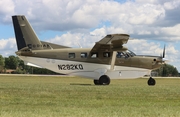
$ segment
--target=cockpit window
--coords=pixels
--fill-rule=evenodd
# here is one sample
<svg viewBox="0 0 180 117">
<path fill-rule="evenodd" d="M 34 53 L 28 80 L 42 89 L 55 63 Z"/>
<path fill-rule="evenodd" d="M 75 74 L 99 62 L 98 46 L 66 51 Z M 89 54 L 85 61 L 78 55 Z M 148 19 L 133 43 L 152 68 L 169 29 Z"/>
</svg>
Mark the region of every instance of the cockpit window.
<svg viewBox="0 0 180 117">
<path fill-rule="evenodd" d="M 130 56 L 125 52 L 117 52 L 117 58 L 128 58 Z"/>
<path fill-rule="evenodd" d="M 117 53 L 116 57 L 119 58 L 125 57 L 123 53 L 121 52 L 117 52 Z"/>
<path fill-rule="evenodd" d="M 117 58 L 127 58 L 131 57 L 136 56 L 132 51 L 128 50 L 127 51 L 117 52 Z"/>
</svg>

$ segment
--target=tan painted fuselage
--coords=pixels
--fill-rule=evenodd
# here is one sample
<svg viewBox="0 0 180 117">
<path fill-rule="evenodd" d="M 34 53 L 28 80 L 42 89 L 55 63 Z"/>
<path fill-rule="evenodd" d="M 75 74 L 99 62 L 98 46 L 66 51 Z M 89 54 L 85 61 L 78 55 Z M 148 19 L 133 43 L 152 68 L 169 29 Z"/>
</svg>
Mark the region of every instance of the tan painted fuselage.
<svg viewBox="0 0 180 117">
<path fill-rule="evenodd" d="M 92 53 L 90 53 L 91 49 L 75 48 L 67 48 L 63 49 L 51 49 L 41 50 L 37 50 L 27 51 L 29 50 L 19 51 L 18 50 L 17 55 L 22 56 L 26 56 L 43 58 L 56 59 L 65 60 L 82 62 L 93 63 L 104 64 L 109 65 L 111 64 L 112 56 L 113 51 L 102 51 L 96 52 L 98 56 L 96 57 L 91 57 Z M 158 69 L 162 64 L 161 57 L 152 56 L 148 56 L 142 55 L 140 56 L 136 55 L 132 56 L 125 52 L 128 55 L 120 57 L 116 56 L 115 65 L 118 66 L 134 67 L 139 68 L 150 69 L 148 70 Z M 107 52 L 108 54 L 109 52 L 109 56 L 104 56 L 103 54 Z M 70 57 L 69 54 L 73 54 L 71 53 L 75 54 L 74 57 Z M 81 55 L 85 53 L 88 55 L 84 56 L 83 56 Z"/>
</svg>

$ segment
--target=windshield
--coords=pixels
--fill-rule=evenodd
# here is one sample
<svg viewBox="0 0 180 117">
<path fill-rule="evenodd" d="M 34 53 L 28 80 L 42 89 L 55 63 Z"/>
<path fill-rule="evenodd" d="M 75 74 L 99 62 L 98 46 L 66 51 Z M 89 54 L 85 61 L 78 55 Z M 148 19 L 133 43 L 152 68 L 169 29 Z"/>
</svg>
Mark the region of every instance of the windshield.
<svg viewBox="0 0 180 117">
<path fill-rule="evenodd" d="M 131 56 L 136 56 L 136 54 L 129 50 L 125 51 Z"/>
</svg>

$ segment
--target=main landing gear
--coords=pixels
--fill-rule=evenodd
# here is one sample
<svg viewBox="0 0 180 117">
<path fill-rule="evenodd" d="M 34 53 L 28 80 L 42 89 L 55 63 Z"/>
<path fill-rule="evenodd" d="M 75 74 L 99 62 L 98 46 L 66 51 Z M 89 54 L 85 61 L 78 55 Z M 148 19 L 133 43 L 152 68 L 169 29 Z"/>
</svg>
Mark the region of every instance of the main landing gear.
<svg viewBox="0 0 180 117">
<path fill-rule="evenodd" d="M 154 79 L 151 77 L 150 77 L 147 82 L 149 86 L 154 86 L 156 83 L 155 79 Z"/>
<path fill-rule="evenodd" d="M 103 75 L 98 79 L 100 80 L 94 80 L 94 84 L 97 85 L 109 85 L 110 83 L 110 79 L 107 75 Z M 147 82 L 148 85 L 150 86 L 154 86 L 156 83 L 155 79 L 154 79 L 151 77 L 150 77 Z"/>
<path fill-rule="evenodd" d="M 107 75 L 103 75 L 98 79 L 100 80 L 94 80 L 94 84 L 97 85 L 109 85 L 110 83 L 110 79 Z"/>
</svg>

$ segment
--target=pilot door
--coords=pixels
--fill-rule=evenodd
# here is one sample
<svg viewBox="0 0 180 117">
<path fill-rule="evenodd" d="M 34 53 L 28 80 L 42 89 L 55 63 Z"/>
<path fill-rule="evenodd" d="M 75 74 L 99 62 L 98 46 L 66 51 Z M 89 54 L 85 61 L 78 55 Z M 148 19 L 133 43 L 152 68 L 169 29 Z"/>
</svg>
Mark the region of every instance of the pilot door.
<svg viewBox="0 0 180 117">
<path fill-rule="evenodd" d="M 116 56 L 116 60 L 115 64 L 121 66 L 131 66 L 131 57 L 128 53 L 124 52 L 117 52 Z"/>
</svg>

